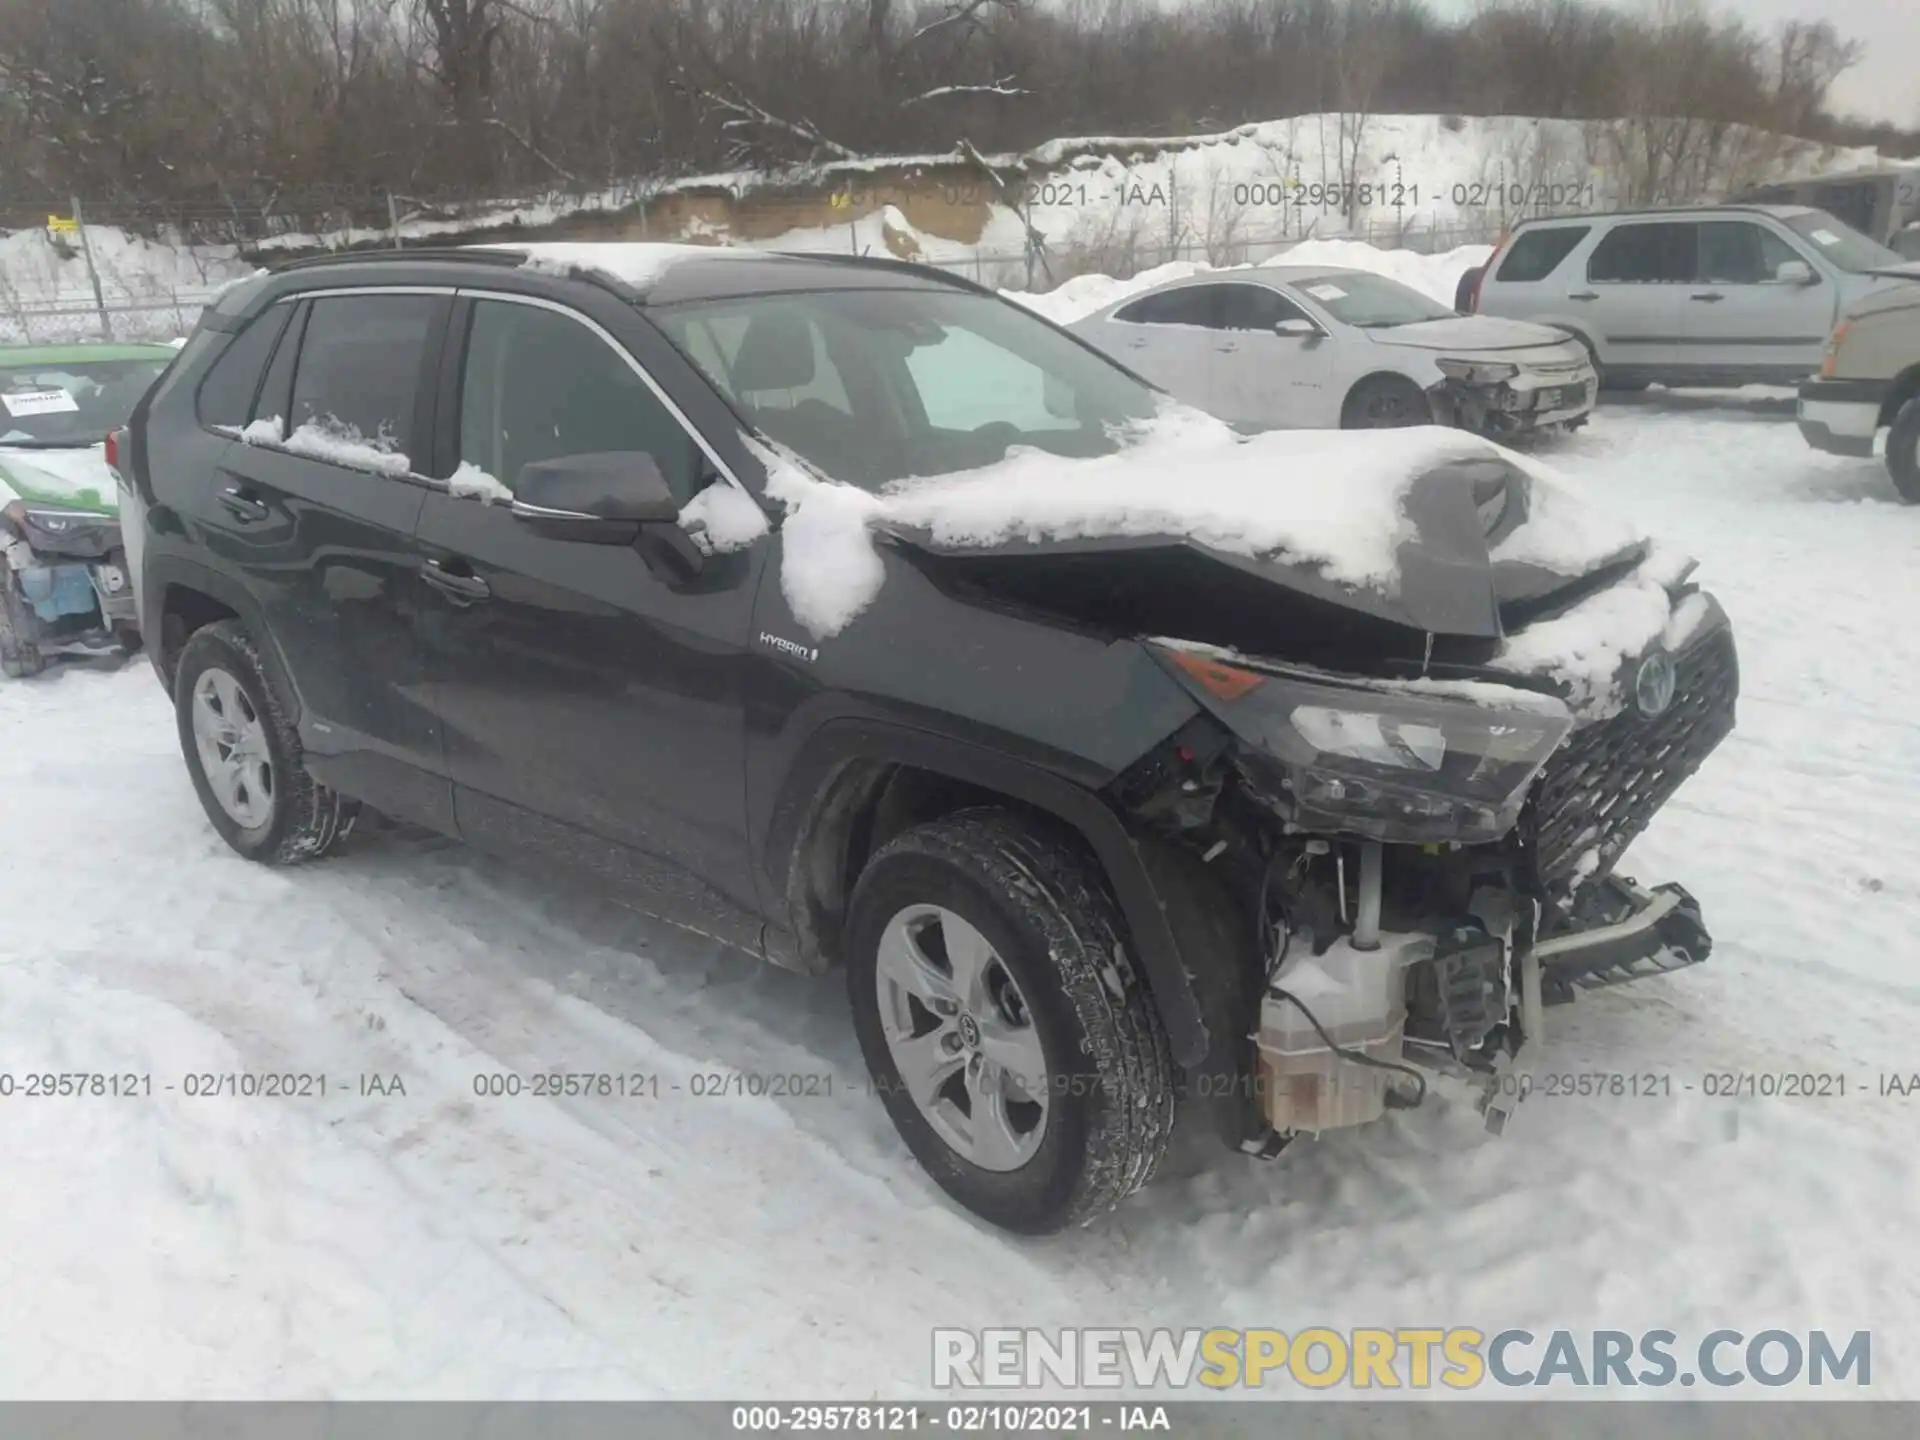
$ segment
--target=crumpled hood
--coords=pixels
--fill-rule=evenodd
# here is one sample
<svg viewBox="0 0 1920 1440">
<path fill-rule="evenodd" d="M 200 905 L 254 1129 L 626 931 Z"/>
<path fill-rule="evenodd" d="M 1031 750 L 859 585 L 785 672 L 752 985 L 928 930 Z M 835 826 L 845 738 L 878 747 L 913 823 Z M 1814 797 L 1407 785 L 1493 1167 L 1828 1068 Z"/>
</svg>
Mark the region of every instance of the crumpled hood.
<svg viewBox="0 0 1920 1440">
<path fill-rule="evenodd" d="M 1364 332 L 1373 343 L 1426 350 L 1466 353 L 1499 350 L 1530 350 L 1548 346 L 1563 347 L 1576 344 L 1561 330 L 1533 323 L 1480 315 L 1465 315 Z"/>
<path fill-rule="evenodd" d="M 0 446 L 0 506 L 15 499 L 118 515 L 118 484 L 106 462 L 103 444 L 88 447 L 67 449 L 30 449 Z"/>
<path fill-rule="evenodd" d="M 1184 533 L 1171 526 L 1157 533 L 1047 534 L 1029 526 L 983 546 L 976 534 L 956 534 L 943 522 L 936 502 L 923 519 L 906 509 L 884 517 L 878 528 L 915 548 L 968 569 L 1006 571 L 1005 561 L 1018 558 L 1090 581 L 1101 570 L 1111 592 L 1159 583 L 1208 589 L 1214 602 L 1239 611 L 1209 628 L 1258 629 L 1250 610 L 1275 607 L 1275 589 L 1424 635 L 1496 641 L 1507 632 L 1501 616 L 1565 591 L 1598 572 L 1627 567 L 1647 556 L 1650 542 L 1637 528 L 1578 499 L 1533 462 L 1471 437 L 1469 445 L 1441 448 L 1434 463 L 1398 487 L 1363 487 L 1347 504 L 1344 523 L 1384 538 L 1391 567 L 1362 578 L 1283 544 L 1252 554 L 1217 542 L 1201 526 Z M 1204 467 L 1197 466 L 1172 480 L 1190 494 L 1208 484 Z M 1329 487 L 1343 483 L 1337 469 L 1323 477 Z M 1032 591 L 1032 582 L 1014 581 L 1018 589 Z"/>
</svg>

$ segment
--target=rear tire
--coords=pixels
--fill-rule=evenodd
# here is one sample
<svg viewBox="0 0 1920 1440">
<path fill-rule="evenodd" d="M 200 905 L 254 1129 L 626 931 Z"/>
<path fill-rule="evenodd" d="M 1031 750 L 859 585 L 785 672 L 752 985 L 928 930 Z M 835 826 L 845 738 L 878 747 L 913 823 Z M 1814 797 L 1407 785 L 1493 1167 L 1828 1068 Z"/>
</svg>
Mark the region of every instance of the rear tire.
<svg viewBox="0 0 1920 1440">
<path fill-rule="evenodd" d="M 1117 908 L 1096 864 L 1075 838 L 999 809 L 975 809 L 911 829 L 887 843 L 870 861 L 854 889 L 846 932 L 847 976 L 855 1028 L 877 1091 L 915 1159 L 950 1196 L 982 1218 L 1017 1233 L 1044 1234 L 1094 1219 L 1148 1181 L 1164 1156 L 1175 1118 L 1175 1075 L 1163 1026 L 1126 947 Z"/>
<path fill-rule="evenodd" d="M 294 864 L 323 856 L 350 833 L 359 803 L 317 785 L 305 769 L 298 734 L 268 679 L 255 642 L 237 620 L 223 620 L 194 631 L 180 654 L 174 684 L 178 731 L 189 774 L 210 822 L 232 848 L 246 858 L 268 865 Z"/>
<path fill-rule="evenodd" d="M 1412 381 L 1400 376 L 1374 376 L 1359 382 L 1349 394 L 1342 409 L 1342 428 L 1397 428 L 1435 423 L 1432 407 L 1423 391 Z"/>
<path fill-rule="evenodd" d="M 1920 504 L 1920 395 L 1905 403 L 1896 415 L 1886 442 L 1885 461 L 1896 489 L 1905 504 Z"/>
</svg>

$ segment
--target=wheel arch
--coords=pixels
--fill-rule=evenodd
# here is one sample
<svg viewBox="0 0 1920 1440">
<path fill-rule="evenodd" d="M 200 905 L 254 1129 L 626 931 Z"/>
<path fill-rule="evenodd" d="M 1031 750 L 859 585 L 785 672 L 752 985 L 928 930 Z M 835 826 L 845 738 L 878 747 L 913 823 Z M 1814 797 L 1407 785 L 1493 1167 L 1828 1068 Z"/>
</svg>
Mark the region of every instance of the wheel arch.
<svg viewBox="0 0 1920 1440">
<path fill-rule="evenodd" d="M 1877 428 L 1891 425 L 1907 402 L 1920 396 L 1920 363 L 1915 363 L 1894 376 L 1890 384 L 1877 421 Z"/>
<path fill-rule="evenodd" d="M 1176 930 L 1172 902 L 1155 878 L 1147 846 L 1094 791 L 1040 766 L 964 740 L 866 718 L 828 721 L 801 747 L 773 810 L 762 850 L 764 870 L 783 900 L 797 954 L 787 958 L 799 968 L 819 971 L 837 962 L 848 897 L 865 861 L 888 838 L 911 826 L 977 804 L 1009 806 L 1066 827 L 1088 846 L 1113 891 L 1151 997 L 1165 1025 L 1176 1062 L 1191 1067 L 1209 1053 L 1209 1027 L 1193 971 Z"/>
<path fill-rule="evenodd" d="M 158 642 L 149 646 L 150 659 L 165 688 L 171 694 L 182 649 L 195 631 L 222 619 L 235 619 L 246 627 L 259 652 L 268 677 L 289 717 L 297 724 L 302 712 L 297 691 L 270 629 L 264 624 L 258 606 L 244 586 L 217 571 L 179 558 L 150 556 L 143 582 L 149 602 L 145 610 Z"/>
</svg>

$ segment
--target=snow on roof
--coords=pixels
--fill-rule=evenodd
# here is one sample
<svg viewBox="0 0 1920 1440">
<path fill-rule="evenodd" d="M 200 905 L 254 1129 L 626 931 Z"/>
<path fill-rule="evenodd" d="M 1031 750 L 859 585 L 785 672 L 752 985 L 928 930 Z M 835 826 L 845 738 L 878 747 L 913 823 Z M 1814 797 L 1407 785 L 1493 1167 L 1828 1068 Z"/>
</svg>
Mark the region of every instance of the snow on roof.
<svg viewBox="0 0 1920 1440">
<path fill-rule="evenodd" d="M 470 248 L 513 250 L 527 254 L 526 267 L 564 273 L 573 268 L 597 271 L 640 290 L 650 286 L 670 267 L 689 260 L 733 259 L 765 259 L 767 253 L 756 248 L 671 242 L 522 242 L 481 245 Z"/>
</svg>

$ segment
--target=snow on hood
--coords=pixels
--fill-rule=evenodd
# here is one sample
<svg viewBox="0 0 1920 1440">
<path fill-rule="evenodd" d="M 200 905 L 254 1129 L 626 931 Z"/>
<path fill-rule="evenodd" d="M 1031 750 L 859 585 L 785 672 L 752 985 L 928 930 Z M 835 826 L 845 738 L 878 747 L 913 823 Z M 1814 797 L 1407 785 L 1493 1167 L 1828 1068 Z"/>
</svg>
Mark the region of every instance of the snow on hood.
<svg viewBox="0 0 1920 1440">
<path fill-rule="evenodd" d="M 118 513 L 117 480 L 105 460 L 104 444 L 81 448 L 29 449 L 0 446 L 0 505 L 19 499 L 112 513 Z"/>
<path fill-rule="evenodd" d="M 1568 347 L 1576 344 L 1562 331 L 1533 323 L 1479 315 L 1468 315 L 1424 321 L 1366 332 L 1372 341 L 1379 344 L 1455 352 L 1535 349 L 1547 346 Z"/>
<path fill-rule="evenodd" d="M 984 469 L 898 483 L 876 493 L 821 478 L 789 451 L 754 442 L 769 474 L 767 495 L 788 509 L 783 531 L 782 588 L 794 616 L 821 640 L 851 623 L 877 596 L 885 575 L 872 535 L 883 532 L 929 550 L 961 554 L 1184 543 L 1265 580 L 1319 595 L 1418 630 L 1498 638 L 1497 568 L 1503 562 L 1573 578 L 1633 551 L 1639 533 L 1561 492 L 1552 474 L 1478 436 L 1440 426 L 1368 431 L 1279 431 L 1248 437 L 1202 413 L 1170 403 L 1113 455 L 1077 460 L 1025 448 Z M 1521 465 L 1529 516 L 1489 554 L 1485 526 L 1464 478 L 1426 478 L 1448 461 L 1503 456 Z M 1537 504 L 1541 533 L 1527 534 Z"/>
</svg>

